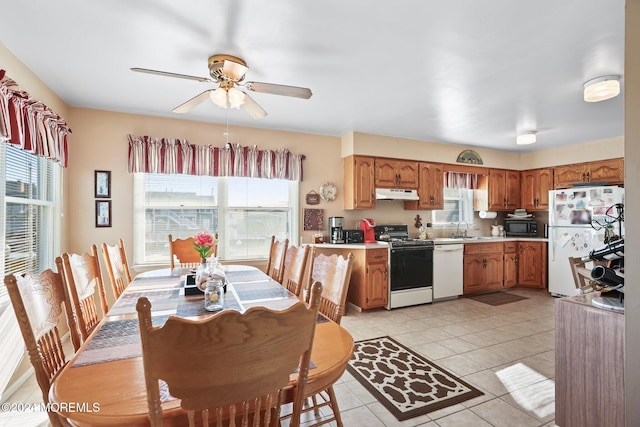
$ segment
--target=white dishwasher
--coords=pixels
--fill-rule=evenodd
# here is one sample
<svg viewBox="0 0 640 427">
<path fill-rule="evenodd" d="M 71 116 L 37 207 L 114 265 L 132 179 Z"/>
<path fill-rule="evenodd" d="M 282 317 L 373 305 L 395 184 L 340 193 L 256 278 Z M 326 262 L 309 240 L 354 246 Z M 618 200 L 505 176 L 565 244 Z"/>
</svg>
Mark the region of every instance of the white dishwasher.
<svg viewBox="0 0 640 427">
<path fill-rule="evenodd" d="M 433 271 L 433 299 L 437 300 L 453 298 L 463 294 L 463 254 L 464 244 L 440 244 L 436 243 L 434 248 Z"/>
</svg>

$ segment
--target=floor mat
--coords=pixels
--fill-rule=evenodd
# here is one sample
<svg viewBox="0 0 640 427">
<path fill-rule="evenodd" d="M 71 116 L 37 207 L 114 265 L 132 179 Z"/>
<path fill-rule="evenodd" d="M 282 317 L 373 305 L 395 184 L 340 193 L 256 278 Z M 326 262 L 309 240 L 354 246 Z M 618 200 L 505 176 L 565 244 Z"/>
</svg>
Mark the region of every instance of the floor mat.
<svg viewBox="0 0 640 427">
<path fill-rule="evenodd" d="M 477 295 L 467 297 L 469 298 L 486 304 L 496 306 L 514 302 L 527 299 L 529 298 L 508 292 L 498 291 L 500 292 L 495 292 Z"/>
<path fill-rule="evenodd" d="M 355 342 L 354 354 L 346 369 L 383 405 L 400 421 L 408 419 L 450 406 L 483 395 L 482 392 L 408 348 L 388 336 Z"/>
</svg>

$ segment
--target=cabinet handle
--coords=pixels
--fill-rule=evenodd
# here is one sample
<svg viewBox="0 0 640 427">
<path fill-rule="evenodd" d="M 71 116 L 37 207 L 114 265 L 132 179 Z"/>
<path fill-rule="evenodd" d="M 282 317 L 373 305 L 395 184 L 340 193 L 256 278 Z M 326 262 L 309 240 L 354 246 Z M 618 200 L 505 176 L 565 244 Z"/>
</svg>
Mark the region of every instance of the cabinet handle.
<svg viewBox="0 0 640 427">
<path fill-rule="evenodd" d="M 483 268 L 486 268 L 487 264 L 487 262 L 486 257 L 483 257 Z"/>
<path fill-rule="evenodd" d="M 590 173 L 588 170 L 586 173 L 586 182 L 590 182 Z"/>
</svg>

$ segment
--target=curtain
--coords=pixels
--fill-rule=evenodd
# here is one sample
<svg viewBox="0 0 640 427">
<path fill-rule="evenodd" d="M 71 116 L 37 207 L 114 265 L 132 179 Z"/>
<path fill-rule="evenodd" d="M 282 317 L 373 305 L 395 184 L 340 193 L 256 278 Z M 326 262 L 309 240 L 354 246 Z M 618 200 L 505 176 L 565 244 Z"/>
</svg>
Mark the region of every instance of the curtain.
<svg viewBox="0 0 640 427">
<path fill-rule="evenodd" d="M 228 143 L 223 147 L 193 145 L 182 139 L 156 138 L 145 136 L 128 135 L 129 144 L 128 163 L 128 170 L 132 173 L 183 174 L 195 175 L 248 177 L 302 181 L 303 177 L 302 163 L 306 156 L 299 154 L 293 154 L 288 149 L 268 150 L 259 150 L 256 146 L 244 147 L 235 143 Z"/>
<path fill-rule="evenodd" d="M 53 160 L 66 167 L 68 162 L 67 137 L 71 130 L 63 119 L 52 110 L 40 102 L 33 99 L 27 92 L 20 89 L 15 81 L 6 76 L 4 70 L 0 70 L 0 141 L 5 141 L 33 154 Z"/>
<path fill-rule="evenodd" d="M 458 172 L 446 172 L 444 175 L 444 188 L 465 189 L 476 189 L 478 186 L 478 182 L 477 175 L 468 173 Z"/>
</svg>

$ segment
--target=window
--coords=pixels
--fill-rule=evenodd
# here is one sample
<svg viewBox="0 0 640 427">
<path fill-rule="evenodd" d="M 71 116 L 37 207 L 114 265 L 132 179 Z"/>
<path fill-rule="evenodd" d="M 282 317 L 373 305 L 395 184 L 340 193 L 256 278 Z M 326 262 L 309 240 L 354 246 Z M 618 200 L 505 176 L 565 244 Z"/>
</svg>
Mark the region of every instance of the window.
<svg viewBox="0 0 640 427">
<path fill-rule="evenodd" d="M 432 210 L 432 223 L 441 225 L 448 224 L 456 224 L 462 221 L 466 223 L 470 226 L 473 224 L 474 217 L 473 213 L 474 197 L 473 190 L 467 189 L 444 188 L 444 210 Z"/>
<path fill-rule="evenodd" d="M 5 214 L 5 219 L 0 226 L 0 265 L 1 278 L 8 274 L 28 272 L 39 273 L 47 269 L 54 268 L 55 258 L 59 252 L 60 230 L 60 198 L 61 166 L 57 163 L 35 155 L 9 144 L 3 143 L 0 146 L 0 162 L 4 170 L 0 184 L 0 206 Z M 8 304 L 8 296 L 4 284 L 0 288 L 0 309 Z"/>
<path fill-rule="evenodd" d="M 271 235 L 281 239 L 287 238 L 291 241 L 298 241 L 298 181 L 232 177 L 221 177 L 136 173 L 134 179 L 134 265 L 169 264 L 168 234 L 172 234 L 173 238 L 185 238 L 193 236 L 201 230 L 219 234 L 218 257 L 225 260 L 259 259 L 268 257 Z"/>
</svg>

